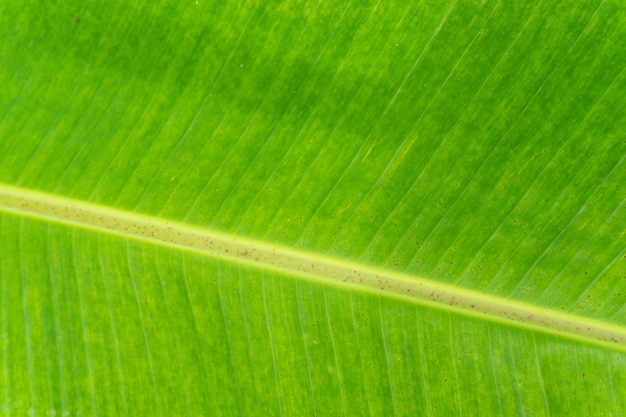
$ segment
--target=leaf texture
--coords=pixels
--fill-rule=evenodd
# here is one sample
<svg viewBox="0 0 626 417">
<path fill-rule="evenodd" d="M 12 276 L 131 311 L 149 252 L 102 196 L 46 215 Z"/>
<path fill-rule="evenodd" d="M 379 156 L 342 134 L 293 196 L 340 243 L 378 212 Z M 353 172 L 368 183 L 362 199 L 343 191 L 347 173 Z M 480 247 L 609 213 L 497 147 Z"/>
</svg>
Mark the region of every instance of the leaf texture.
<svg viewBox="0 0 626 417">
<path fill-rule="evenodd" d="M 626 193 L 624 99 L 626 93 L 625 12 L 618 1 L 538 2 L 304 2 L 117 1 L 28 2 L 0 4 L 0 186 L 36 191 L 134 215 L 139 215 L 400 274 L 597 322 L 623 330 L 626 325 Z M 47 219 L 34 219 L 2 200 L 0 231 L 0 413 L 7 415 L 547 415 L 626 415 L 626 357 L 621 350 L 518 325 L 314 280 L 221 256 L 210 256 Z"/>
</svg>

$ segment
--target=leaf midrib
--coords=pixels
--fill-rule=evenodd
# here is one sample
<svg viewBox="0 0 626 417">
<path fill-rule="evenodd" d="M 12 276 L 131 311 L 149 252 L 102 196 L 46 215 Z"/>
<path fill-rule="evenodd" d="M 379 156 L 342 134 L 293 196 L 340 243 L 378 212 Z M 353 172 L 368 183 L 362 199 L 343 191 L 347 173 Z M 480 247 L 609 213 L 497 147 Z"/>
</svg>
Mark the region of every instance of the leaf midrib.
<svg viewBox="0 0 626 417">
<path fill-rule="evenodd" d="M 210 256 L 268 269 L 335 286 L 345 287 L 379 294 L 458 313 L 549 333 L 626 352 L 626 328 L 607 323 L 486 294 L 429 280 L 424 278 L 371 267 L 360 264 L 285 247 L 191 226 L 154 217 L 142 215 L 17 187 L 0 184 L 0 210 L 24 216 L 37 218 L 157 244 L 195 252 Z"/>
</svg>

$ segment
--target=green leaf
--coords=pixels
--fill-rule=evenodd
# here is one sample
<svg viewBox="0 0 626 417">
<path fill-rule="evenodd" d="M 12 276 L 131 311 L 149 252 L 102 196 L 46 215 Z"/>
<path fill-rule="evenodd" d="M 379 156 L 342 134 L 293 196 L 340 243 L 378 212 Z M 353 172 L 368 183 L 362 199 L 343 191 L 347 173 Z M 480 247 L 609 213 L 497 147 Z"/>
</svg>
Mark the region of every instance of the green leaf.
<svg viewBox="0 0 626 417">
<path fill-rule="evenodd" d="M 625 149 L 626 45 L 625 15 L 619 1 L 545 2 L 325 2 L 91 1 L 39 2 L 0 3 L 0 413 L 4 415 L 336 415 L 617 416 L 626 414 L 626 190 Z"/>
</svg>

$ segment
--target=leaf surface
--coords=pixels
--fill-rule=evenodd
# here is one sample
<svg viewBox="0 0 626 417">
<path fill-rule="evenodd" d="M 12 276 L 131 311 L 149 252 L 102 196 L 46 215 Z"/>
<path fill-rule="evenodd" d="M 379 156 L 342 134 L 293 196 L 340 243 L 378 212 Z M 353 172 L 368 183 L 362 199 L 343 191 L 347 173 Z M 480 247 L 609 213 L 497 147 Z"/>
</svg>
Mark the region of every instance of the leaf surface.
<svg viewBox="0 0 626 417">
<path fill-rule="evenodd" d="M 10 415 L 626 415 L 626 357 L 624 353 L 626 326 L 626 193 L 624 99 L 626 95 L 624 10 L 617 1 L 506 3 L 500 2 L 280 2 L 92 2 L 0 4 L 0 75 L 1 343 L 0 412 Z M 447 298 L 405 292 L 422 285 L 447 291 Z M 555 316 L 569 321 L 565 328 L 545 324 Z M 484 300 L 493 300 L 503 313 L 483 309 Z M 360 282 L 367 270 L 382 279 Z M 211 237 L 224 237 L 225 245 L 208 244 Z M 270 252 L 261 260 L 252 259 L 265 247 Z"/>
</svg>

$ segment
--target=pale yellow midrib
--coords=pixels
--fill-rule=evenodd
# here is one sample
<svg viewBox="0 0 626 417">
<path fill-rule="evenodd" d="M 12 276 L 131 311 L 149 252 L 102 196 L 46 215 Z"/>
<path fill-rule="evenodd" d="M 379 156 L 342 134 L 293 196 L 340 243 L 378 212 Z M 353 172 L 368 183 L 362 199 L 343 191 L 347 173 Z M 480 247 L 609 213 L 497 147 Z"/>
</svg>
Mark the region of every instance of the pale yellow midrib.
<svg viewBox="0 0 626 417">
<path fill-rule="evenodd" d="M 216 257 L 276 270 L 313 280 L 385 295 L 456 312 L 542 331 L 626 352 L 626 328 L 531 305 L 431 281 L 423 278 L 369 267 L 354 263 L 247 239 L 142 215 L 0 184 L 0 209 L 4 211 L 100 231 L 201 253 Z"/>
</svg>

